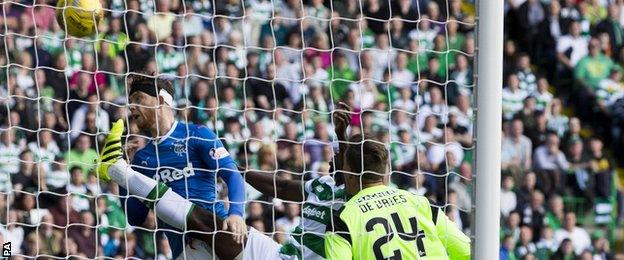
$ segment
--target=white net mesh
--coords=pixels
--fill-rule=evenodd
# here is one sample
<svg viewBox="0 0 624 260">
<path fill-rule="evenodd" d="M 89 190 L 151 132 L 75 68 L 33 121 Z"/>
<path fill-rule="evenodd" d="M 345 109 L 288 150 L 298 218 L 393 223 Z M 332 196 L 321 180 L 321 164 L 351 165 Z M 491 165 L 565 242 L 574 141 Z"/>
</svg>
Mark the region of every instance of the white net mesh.
<svg viewBox="0 0 624 260">
<path fill-rule="evenodd" d="M 2 1 L 0 68 L 0 241 L 11 242 L 13 256 L 44 257 L 171 258 L 184 248 L 185 240 L 168 240 L 152 212 L 140 217 L 127 205 L 116 184 L 100 183 L 93 171 L 93 164 L 112 122 L 119 118 L 129 120 L 129 140 L 135 140 L 142 146 L 150 146 L 150 132 L 137 126 L 128 111 L 127 77 L 147 71 L 172 80 L 174 89 L 173 104 L 178 122 L 204 125 L 215 132 L 239 166 L 287 178 L 308 180 L 328 175 L 336 142 L 331 115 L 340 100 L 353 108 L 350 133 L 365 133 L 388 146 L 392 168 L 391 185 L 432 198 L 462 230 L 469 233 L 472 202 L 473 126 L 472 65 L 474 57 L 474 7 L 472 1 L 452 0 L 422 0 L 270 1 L 266 0 L 190 1 L 102 1 L 105 11 L 94 37 L 71 38 L 56 21 L 56 0 Z M 247 224 L 272 236 L 278 243 L 286 243 L 303 216 L 300 202 L 290 203 L 265 195 L 246 185 L 245 216 Z M 183 194 L 201 204 L 203 194 L 195 196 L 189 176 L 173 168 L 157 158 L 160 168 L 143 167 L 149 176 L 174 186 L 181 181 Z M 218 200 L 228 202 L 226 184 L 213 179 Z"/>
</svg>

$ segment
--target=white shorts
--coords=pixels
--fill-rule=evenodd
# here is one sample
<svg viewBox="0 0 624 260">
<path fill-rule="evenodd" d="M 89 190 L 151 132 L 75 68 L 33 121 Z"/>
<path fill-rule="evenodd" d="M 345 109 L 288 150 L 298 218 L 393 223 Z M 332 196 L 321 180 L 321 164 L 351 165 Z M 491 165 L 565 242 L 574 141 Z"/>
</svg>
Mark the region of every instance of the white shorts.
<svg viewBox="0 0 624 260">
<path fill-rule="evenodd" d="M 279 253 L 281 246 L 271 238 L 251 227 L 250 226 L 248 233 L 246 244 L 242 253 L 234 259 L 239 260 L 275 260 L 282 259 Z M 176 259 L 181 260 L 187 259 L 191 260 L 198 259 L 219 259 L 215 255 L 214 257 L 212 248 L 206 242 L 196 239 L 192 239 L 190 244 L 186 245 L 183 253 Z"/>
<path fill-rule="evenodd" d="M 281 259 L 279 252 L 280 252 L 281 245 L 276 242 L 270 237 L 260 232 L 252 227 L 250 227 L 247 238 L 247 243 L 244 249 L 244 256 L 241 258 L 244 260 L 268 260 Z"/>
</svg>

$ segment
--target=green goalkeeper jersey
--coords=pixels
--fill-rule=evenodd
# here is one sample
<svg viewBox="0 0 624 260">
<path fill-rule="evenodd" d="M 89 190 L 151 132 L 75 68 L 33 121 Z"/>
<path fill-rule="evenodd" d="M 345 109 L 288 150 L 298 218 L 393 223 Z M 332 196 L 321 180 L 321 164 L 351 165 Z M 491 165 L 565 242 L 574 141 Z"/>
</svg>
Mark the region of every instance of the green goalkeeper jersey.
<svg viewBox="0 0 624 260">
<path fill-rule="evenodd" d="M 431 205 L 427 198 L 415 195 L 406 191 L 381 185 L 364 189 L 348 201 L 344 206 L 333 218 L 333 231 L 332 225 L 328 225 L 328 232 L 325 238 L 325 250 L 327 259 L 470 259 L 470 239 L 458 229 L 456 225 L 441 211 L 436 207 Z"/>
</svg>

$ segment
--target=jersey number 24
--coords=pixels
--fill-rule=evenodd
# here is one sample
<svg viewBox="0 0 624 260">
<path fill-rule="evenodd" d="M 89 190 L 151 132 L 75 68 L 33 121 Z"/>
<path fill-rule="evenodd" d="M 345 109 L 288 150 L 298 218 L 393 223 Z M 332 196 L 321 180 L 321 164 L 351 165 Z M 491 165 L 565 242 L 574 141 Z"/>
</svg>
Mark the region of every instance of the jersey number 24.
<svg viewBox="0 0 624 260">
<path fill-rule="evenodd" d="M 380 225 L 385 229 L 386 234 L 375 241 L 373 245 L 373 249 L 376 259 L 393 260 L 400 260 L 402 257 L 400 250 L 394 250 L 393 255 L 389 257 L 384 257 L 380 247 L 392 240 L 395 234 L 393 231 L 392 227 L 386 218 L 377 217 L 369 220 L 366 224 L 366 231 L 369 232 L 373 231 L 376 225 Z M 418 231 L 416 217 L 409 218 L 409 222 L 411 230 L 410 234 L 406 232 L 398 214 L 396 212 L 391 214 L 392 221 L 396 229 L 399 238 L 405 241 L 411 241 L 416 240 L 416 244 L 419 256 L 421 257 L 426 255 L 423 242 L 425 235 L 422 230 Z"/>
</svg>

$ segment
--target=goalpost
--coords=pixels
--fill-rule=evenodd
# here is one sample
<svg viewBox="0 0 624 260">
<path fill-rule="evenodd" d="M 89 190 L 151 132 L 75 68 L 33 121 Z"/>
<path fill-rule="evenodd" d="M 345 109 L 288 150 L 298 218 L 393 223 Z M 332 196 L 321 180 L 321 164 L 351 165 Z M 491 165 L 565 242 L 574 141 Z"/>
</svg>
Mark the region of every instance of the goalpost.
<svg viewBox="0 0 624 260">
<path fill-rule="evenodd" d="M 478 0 L 477 37 L 477 68 L 475 76 L 476 80 L 477 115 L 476 134 L 476 174 L 474 178 L 476 183 L 475 194 L 474 232 L 473 259 L 497 259 L 499 254 L 500 206 L 501 156 L 502 107 L 501 102 L 503 66 L 503 29 L 504 19 L 503 8 L 504 2 L 495 0 Z"/>
<path fill-rule="evenodd" d="M 333 140 L 332 136 L 318 137 L 319 132 L 329 132 L 336 94 L 361 106 L 352 128 L 363 129 L 368 123 L 391 150 L 391 161 L 399 166 L 392 174 L 413 183 L 393 183 L 398 186 L 408 186 L 418 192 L 426 177 L 440 185 L 444 198 L 448 199 L 449 183 L 466 178 L 460 170 L 462 164 L 450 165 L 450 146 L 475 156 L 468 163 L 474 170 L 471 181 L 476 187 L 470 195 L 471 208 L 463 209 L 447 200 L 440 203 L 443 210 L 451 208 L 470 215 L 473 259 L 495 259 L 499 255 L 502 57 L 503 39 L 503 0 L 430 0 L 426 3 L 445 3 L 436 20 L 427 16 L 430 8 L 413 4 L 417 18 L 401 17 L 389 9 L 387 18 L 367 16 L 370 1 L 387 7 L 400 2 L 420 3 L 415 0 L 354 0 L 356 5 L 354 17 L 338 17 L 337 1 L 323 1 L 330 12 L 328 17 L 316 17 L 307 10 L 325 10 L 309 8 L 315 0 L 290 1 L 302 8 L 292 13 L 274 0 L 259 0 L 249 7 L 250 0 L 234 0 L 227 11 L 237 10 L 235 2 L 244 6 L 241 12 L 231 16 L 207 12 L 223 0 L 179 1 L 181 10 L 193 9 L 193 12 L 172 14 L 182 25 L 186 18 L 204 29 L 188 28 L 194 35 L 175 42 L 166 37 L 150 41 L 147 21 L 132 29 L 126 24 L 154 15 L 158 0 L 140 0 L 137 8 L 132 1 L 110 0 L 105 8 L 105 16 L 121 20 L 122 24 L 102 26 L 108 32 L 116 25 L 122 31 L 113 37 L 86 39 L 72 38 L 53 25 L 44 30 L 33 24 L 31 30 L 23 30 L 18 23 L 2 25 L 0 56 L 0 87 L 0 118 L 0 134 L 18 132 L 16 144 L 20 153 L 0 149 L 0 202 L 7 202 L 0 213 L 0 236 L 20 227 L 36 237 L 49 227 L 62 230 L 63 246 L 69 247 L 70 228 L 91 228 L 96 234 L 96 252 L 101 253 L 105 241 L 118 238 L 123 243 L 138 240 L 137 234 L 153 237 L 151 246 L 158 254 L 163 240 L 155 226 L 131 228 L 117 216 L 109 216 L 99 203 L 120 210 L 119 197 L 111 187 L 98 186 L 97 193 L 90 191 L 92 179 L 83 180 L 82 186 L 66 189 L 80 171 L 87 178 L 94 177 L 79 169 L 88 165 L 67 161 L 64 156 L 83 135 L 96 142 L 109 128 L 99 125 L 100 113 L 85 112 L 82 129 L 72 129 L 73 111 L 85 104 L 102 105 L 113 122 L 119 115 L 126 120 L 127 114 L 120 112 L 127 101 L 126 79 L 143 55 L 151 55 L 144 65 L 173 78 L 177 93 L 174 98 L 180 119 L 194 117 L 215 131 L 228 145 L 230 151 L 243 166 L 258 165 L 262 158 L 251 156 L 269 154 L 275 165 L 304 163 L 302 170 L 285 169 L 296 176 L 327 174 L 328 167 L 320 159 L 310 166 L 305 164 L 311 153 L 308 148 L 317 144 L 315 157 L 324 157 Z M 470 145 L 447 140 L 445 131 L 450 127 L 451 108 L 460 106 L 448 102 L 450 84 L 461 85 L 468 94 L 468 109 L 474 109 L 474 114 L 467 116 Z M 285 216 L 297 207 L 281 201 L 254 198 L 245 201 L 249 217 L 258 207 L 276 223 L 276 215 Z M 54 1 L 9 1 L 0 2 L 4 21 L 23 16 L 16 9 L 23 9 L 31 16 Z M 89 225 L 84 219 L 70 220 L 69 212 L 65 224 L 50 224 L 48 213 L 58 200 L 66 203 L 66 208 L 91 212 L 93 219 Z M 467 47 L 450 47 L 449 25 L 472 27 L 477 48 L 474 52 Z M 10 182 L 20 173 L 1 170 L 29 163 L 46 166 L 30 172 L 40 181 L 25 189 Z M 450 77 L 457 56 L 473 60 L 474 83 L 459 83 Z M 439 19 L 450 15 L 452 2 L 470 4 L 477 1 L 475 22 Z M 406 34 L 403 47 L 392 47 L 393 41 L 402 39 L 391 31 L 406 24 L 417 28 L 424 24 L 439 31 L 430 38 L 431 31 Z M 94 78 L 95 96 L 69 96 L 75 89 L 83 87 L 75 73 L 86 73 Z M 248 82 L 273 88 L 270 99 L 255 98 L 246 86 Z M 66 142 L 56 153 L 36 154 L 50 138 Z M 63 85 L 59 88 L 68 93 L 64 100 L 47 87 L 37 85 L 46 81 Z M 14 254 L 20 256 L 47 256 L 47 253 L 29 252 L 31 245 L 23 238 L 25 251 Z M 277 41 L 278 37 L 298 37 L 301 47 Z M 422 133 L 431 115 L 436 123 L 429 137 Z M 267 228 L 267 233 L 278 238 L 293 232 Z M 289 102 L 271 104 L 271 98 L 276 99 L 278 84 L 284 93 L 278 93 Z M 280 162 L 278 147 L 285 143 L 288 161 Z M 21 115 L 28 102 L 35 102 L 36 113 Z M 330 30 L 310 37 L 308 28 L 316 26 Z M 279 58 L 295 64 L 284 67 L 289 70 L 276 71 Z M 403 83 L 400 70 L 412 70 L 413 78 Z M 186 178 L 184 173 L 167 172 L 163 179 Z M 267 67 L 254 71 L 246 66 L 253 60 Z M 445 65 L 435 73 L 436 80 L 424 68 Z M 28 41 L 32 41 L 35 51 L 28 63 Z M 270 31 L 268 39 L 258 39 L 267 24 Z M 84 56 L 90 56 L 92 67 L 82 67 Z M 442 94 L 442 103 L 432 105 L 435 94 Z M 289 26 L 299 30 L 292 35 L 281 30 Z M 382 33 L 370 31 L 371 23 L 382 28 Z M 373 95 L 374 104 L 363 105 L 363 100 Z M 192 67 L 201 62 L 209 64 L 193 72 Z M 107 83 L 107 90 L 98 89 L 99 80 Z M 228 135 L 230 129 L 237 127 L 239 136 Z M 365 59 L 373 65 L 387 67 L 376 72 Z M 303 102 L 302 109 L 295 107 L 292 100 Z M 343 61 L 348 69 L 333 68 Z M 30 156 L 23 153 L 27 148 L 36 150 Z M 397 67 L 406 59 L 408 69 Z M 428 158 L 433 149 L 438 153 L 436 158 Z M 282 168 L 266 171 L 277 175 Z M 409 92 L 407 100 L 401 100 L 403 92 Z M 334 92 L 340 88 L 347 88 L 344 93 Z M 74 255 L 80 253 L 80 248 L 73 248 Z M 49 57 L 37 51 L 41 47 Z M 252 220 L 251 225 L 265 225 Z M 152 48 L 153 54 L 141 51 Z M 128 249 L 119 255 L 128 256 Z M 67 126 L 58 125 L 62 119 Z"/>
</svg>

